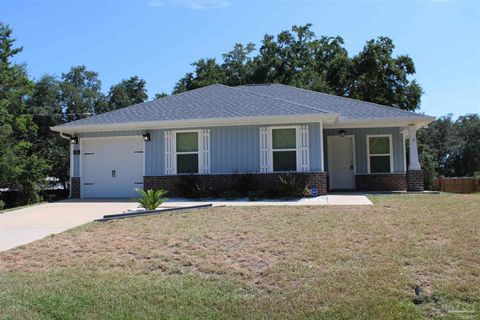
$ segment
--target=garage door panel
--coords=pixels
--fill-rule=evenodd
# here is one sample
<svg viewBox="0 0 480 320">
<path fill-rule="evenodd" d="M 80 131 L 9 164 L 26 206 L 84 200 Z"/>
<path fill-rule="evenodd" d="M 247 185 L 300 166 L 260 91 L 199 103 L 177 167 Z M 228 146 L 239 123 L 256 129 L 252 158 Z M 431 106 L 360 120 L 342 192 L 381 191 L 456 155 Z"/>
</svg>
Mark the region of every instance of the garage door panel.
<svg viewBox="0 0 480 320">
<path fill-rule="evenodd" d="M 95 139 L 83 141 L 83 147 L 82 158 L 83 162 L 82 183 L 83 190 L 82 195 L 85 198 L 122 198 L 136 196 L 135 188 L 143 188 L 143 140 L 139 137 L 121 137 L 117 138 Z"/>
</svg>

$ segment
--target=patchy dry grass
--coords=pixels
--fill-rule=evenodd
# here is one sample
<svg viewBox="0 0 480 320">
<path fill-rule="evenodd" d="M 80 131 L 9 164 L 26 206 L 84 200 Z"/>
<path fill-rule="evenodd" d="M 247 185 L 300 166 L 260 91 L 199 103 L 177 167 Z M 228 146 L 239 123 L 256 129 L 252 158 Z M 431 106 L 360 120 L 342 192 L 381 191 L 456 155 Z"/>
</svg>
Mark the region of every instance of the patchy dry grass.
<svg viewBox="0 0 480 320">
<path fill-rule="evenodd" d="M 353 207 L 269 207 L 217 208 L 91 224 L 0 254 L 0 311 L 0 317 L 13 318 L 103 319 L 108 318 L 182 318 L 254 318 L 413 319 L 419 318 L 472 319 L 480 317 L 480 195 L 442 195 L 372 196 L 375 206 Z M 424 290 L 420 297 L 415 297 L 414 288 L 418 285 Z"/>
</svg>

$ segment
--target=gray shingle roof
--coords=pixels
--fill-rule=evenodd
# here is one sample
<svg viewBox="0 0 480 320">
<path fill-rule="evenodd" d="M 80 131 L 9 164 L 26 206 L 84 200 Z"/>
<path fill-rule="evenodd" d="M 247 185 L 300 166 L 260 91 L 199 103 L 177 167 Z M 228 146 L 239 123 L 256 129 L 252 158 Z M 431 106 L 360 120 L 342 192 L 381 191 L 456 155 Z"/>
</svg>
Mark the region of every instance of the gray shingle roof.
<svg viewBox="0 0 480 320">
<path fill-rule="evenodd" d="M 215 84 L 206 87 L 138 104 L 64 124 L 63 126 L 95 125 L 134 122 L 197 119 L 226 118 L 284 115 L 300 115 L 323 114 L 327 112 L 296 103 L 259 95 L 243 90 L 219 84 Z"/>
<path fill-rule="evenodd" d="M 56 127 L 57 131 L 68 128 L 78 128 L 83 126 L 136 123 L 141 122 L 149 122 L 202 119 L 220 119 L 271 116 L 290 116 L 339 114 L 341 120 L 387 119 L 397 118 L 423 117 L 423 115 L 377 104 L 306 90 L 279 84 L 251 85 L 233 87 L 217 84 L 134 105 L 128 107 L 60 125 Z"/>
<path fill-rule="evenodd" d="M 329 113 L 331 112 L 340 113 L 340 120 L 354 120 L 371 119 L 420 117 L 424 115 L 378 104 L 332 95 L 280 84 L 267 84 L 265 85 L 251 85 L 239 86 L 237 88 L 264 96 L 273 97 L 288 101 L 307 105 Z"/>
</svg>

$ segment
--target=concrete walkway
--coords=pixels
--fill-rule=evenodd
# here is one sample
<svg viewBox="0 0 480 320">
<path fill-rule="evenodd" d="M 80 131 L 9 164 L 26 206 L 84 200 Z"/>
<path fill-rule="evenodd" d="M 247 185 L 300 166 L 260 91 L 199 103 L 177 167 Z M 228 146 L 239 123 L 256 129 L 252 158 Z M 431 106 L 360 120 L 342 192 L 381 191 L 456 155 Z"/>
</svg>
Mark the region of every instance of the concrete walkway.
<svg viewBox="0 0 480 320">
<path fill-rule="evenodd" d="M 4 251 L 45 237 L 51 234 L 55 234 L 100 218 L 105 214 L 110 214 L 117 213 L 136 208 L 137 204 L 129 200 L 67 200 L 56 202 L 37 205 L 10 211 L 0 214 L 0 251 Z"/>
<path fill-rule="evenodd" d="M 100 218 L 104 215 L 125 212 L 137 209 L 137 203 L 127 199 L 89 199 L 85 200 L 68 200 L 31 206 L 10 211 L 0 214 L 0 251 L 4 251 L 45 237 L 51 234 L 55 234 Z M 187 199 L 174 198 L 163 204 L 162 207 L 176 207 L 206 204 L 213 204 L 213 206 L 306 206 L 329 205 L 373 205 L 365 195 L 359 194 L 333 194 L 325 196 L 286 201 L 282 200 L 273 200 L 251 201 L 247 199 L 229 200 L 208 200 L 194 201 Z"/>
</svg>

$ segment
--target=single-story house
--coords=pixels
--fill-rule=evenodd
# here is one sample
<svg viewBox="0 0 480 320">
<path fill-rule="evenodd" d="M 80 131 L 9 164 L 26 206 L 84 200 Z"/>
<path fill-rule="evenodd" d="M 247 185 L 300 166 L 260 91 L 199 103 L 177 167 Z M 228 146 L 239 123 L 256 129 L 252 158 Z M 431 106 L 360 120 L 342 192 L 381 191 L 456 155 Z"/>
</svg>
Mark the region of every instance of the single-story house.
<svg viewBox="0 0 480 320">
<path fill-rule="evenodd" d="M 278 84 L 230 86 L 215 84 L 209 86 L 135 105 L 56 126 L 51 128 L 72 141 L 70 158 L 71 176 L 71 197 L 90 198 L 130 197 L 135 195 L 135 188 L 166 188 L 173 196 L 180 175 L 195 174 L 202 181 L 221 186 L 228 182 L 234 174 L 254 173 L 262 183 L 277 183 L 279 174 L 288 173 L 306 176 L 311 187 L 324 194 L 331 190 L 382 191 L 407 190 L 423 190 L 423 178 L 418 158 L 416 131 L 434 121 L 432 117 L 391 107 Z M 408 163 L 405 144 L 408 138 L 409 142 Z"/>
</svg>

